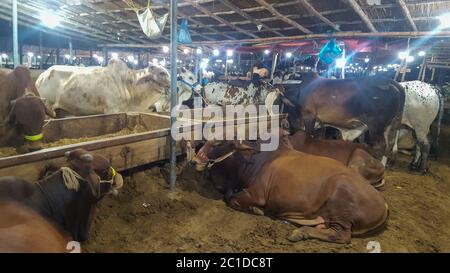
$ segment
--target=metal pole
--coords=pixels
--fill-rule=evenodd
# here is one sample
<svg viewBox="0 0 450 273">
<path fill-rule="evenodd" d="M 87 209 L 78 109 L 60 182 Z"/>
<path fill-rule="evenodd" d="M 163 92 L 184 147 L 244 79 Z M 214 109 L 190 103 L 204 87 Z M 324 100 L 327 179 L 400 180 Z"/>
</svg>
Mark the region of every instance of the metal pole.
<svg viewBox="0 0 450 273">
<path fill-rule="evenodd" d="M 171 110 L 177 105 L 177 0 L 170 0 L 170 22 L 171 20 L 170 31 L 171 45 L 170 55 L 171 71 L 170 69 L 171 83 L 171 93 L 170 91 L 171 99 Z M 173 191 L 175 189 L 176 179 L 176 141 L 170 136 L 170 186 Z M 171 116 L 171 128 L 176 122 L 176 116 Z"/>
<path fill-rule="evenodd" d="M 278 54 L 280 53 L 274 51 L 273 53 L 272 60 L 272 66 L 270 80 L 273 80 L 274 74 L 275 71 L 278 58 Z"/>
<path fill-rule="evenodd" d="M 73 40 L 69 39 L 69 64 L 72 63 L 73 52 L 72 47 L 72 41 Z"/>
<path fill-rule="evenodd" d="M 344 63 L 343 67 L 341 69 L 341 79 L 345 79 L 345 68 L 346 64 Z M 346 53 L 345 46 L 344 44 L 343 54 L 343 58 L 346 59 Z"/>
<path fill-rule="evenodd" d="M 18 35 L 18 23 L 17 4 L 17 0 L 12 0 L 12 16 L 13 44 L 13 53 L 14 67 L 16 67 L 20 65 L 19 56 Z"/>
<path fill-rule="evenodd" d="M 43 67 L 43 61 L 42 46 L 42 33 L 40 30 L 39 35 L 39 56 L 41 56 L 41 58 L 39 60 L 39 67 L 42 71 Z"/>
</svg>

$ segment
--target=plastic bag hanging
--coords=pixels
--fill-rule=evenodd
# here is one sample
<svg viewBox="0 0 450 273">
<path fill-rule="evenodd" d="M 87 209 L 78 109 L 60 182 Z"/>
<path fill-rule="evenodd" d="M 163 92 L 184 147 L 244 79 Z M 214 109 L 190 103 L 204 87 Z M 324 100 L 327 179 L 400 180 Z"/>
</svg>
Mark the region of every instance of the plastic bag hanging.
<svg viewBox="0 0 450 273">
<path fill-rule="evenodd" d="M 178 42 L 181 44 L 191 44 L 192 42 L 190 34 L 188 28 L 188 21 L 185 19 L 181 21 L 180 30 L 178 36 Z"/>
<path fill-rule="evenodd" d="M 342 54 L 342 50 L 337 44 L 335 40 L 336 39 L 331 39 L 321 50 L 319 54 L 319 56 L 320 60 L 326 64 L 329 64 L 333 63 L 334 59 Z"/>
<path fill-rule="evenodd" d="M 155 39 L 161 37 L 169 15 L 169 13 L 163 14 L 165 15 L 160 16 L 152 11 L 150 7 L 151 5 L 150 0 L 148 2 L 147 7 L 141 14 L 139 10 L 142 9 L 131 0 L 126 0 L 128 1 L 124 1 L 127 5 L 135 11 L 141 27 L 146 36 L 151 39 Z"/>
</svg>

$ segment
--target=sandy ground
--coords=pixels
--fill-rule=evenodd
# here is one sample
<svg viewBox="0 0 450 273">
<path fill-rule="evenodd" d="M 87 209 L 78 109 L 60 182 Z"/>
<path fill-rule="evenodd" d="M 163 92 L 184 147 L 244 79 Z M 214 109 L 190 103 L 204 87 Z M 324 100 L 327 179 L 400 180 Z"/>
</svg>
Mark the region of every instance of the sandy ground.
<svg viewBox="0 0 450 273">
<path fill-rule="evenodd" d="M 82 246 L 83 251 L 88 252 L 370 252 L 366 248 L 369 241 L 379 241 L 382 252 L 450 252 L 450 126 L 444 126 L 442 135 L 439 161 L 430 161 L 431 173 L 425 176 L 410 172 L 407 168 L 411 158 L 402 154 L 395 166 L 387 172 L 387 183 L 383 190 L 383 194 L 388 202 L 391 214 L 386 231 L 374 237 L 366 238 L 353 238 L 351 244 L 342 245 L 311 240 L 294 243 L 289 242 L 286 237 L 295 228 L 291 224 L 261 216 L 250 215 L 230 209 L 221 201 L 221 197 L 193 170 L 185 170 L 178 182 L 178 190 L 174 193 L 170 192 L 165 181 L 165 169 L 156 167 L 133 174 L 126 178 L 126 184 L 119 195 L 107 197 L 101 204 L 91 232 L 91 240 Z"/>
</svg>

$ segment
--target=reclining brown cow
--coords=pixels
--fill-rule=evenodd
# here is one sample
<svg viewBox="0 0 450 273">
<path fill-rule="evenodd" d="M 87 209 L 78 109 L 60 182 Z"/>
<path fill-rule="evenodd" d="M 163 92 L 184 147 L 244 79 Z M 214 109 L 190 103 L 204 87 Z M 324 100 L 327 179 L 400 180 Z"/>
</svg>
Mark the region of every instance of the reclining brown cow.
<svg viewBox="0 0 450 273">
<path fill-rule="evenodd" d="M 66 154 L 68 165 L 34 183 L 28 182 L 16 177 L 6 177 L 0 178 L 0 226 L 0 252 L 67 252 L 66 248 L 69 241 L 74 240 L 81 242 L 88 239 L 90 227 L 97 204 L 106 194 L 115 191 L 124 184 L 121 175 L 114 170 L 108 160 L 101 155 L 90 153 L 80 148 Z"/>
<path fill-rule="evenodd" d="M 206 165 L 210 172 L 212 180 L 218 190 L 227 191 L 229 186 L 234 190 L 226 200 L 227 204 L 234 209 L 277 217 L 302 226 L 292 233 L 288 239 L 294 241 L 311 238 L 338 243 L 350 243 L 352 235 L 362 235 L 375 232 L 384 227 L 388 217 L 388 208 L 383 196 L 358 174 L 341 163 L 333 159 L 311 155 L 294 150 L 290 144 L 288 138 L 283 138 L 278 149 L 272 152 L 260 152 L 255 144 L 245 140 L 242 144 L 236 141 L 208 141 L 200 150 L 193 160 L 200 171 Z"/>
<path fill-rule="evenodd" d="M 314 138 L 301 131 L 299 131 L 289 137 L 289 140 L 294 149 L 305 153 L 332 158 L 355 170 L 375 187 L 377 188 L 384 185 L 384 175 L 385 169 L 384 165 L 367 151 L 364 145 L 340 140 L 330 140 Z"/>
</svg>

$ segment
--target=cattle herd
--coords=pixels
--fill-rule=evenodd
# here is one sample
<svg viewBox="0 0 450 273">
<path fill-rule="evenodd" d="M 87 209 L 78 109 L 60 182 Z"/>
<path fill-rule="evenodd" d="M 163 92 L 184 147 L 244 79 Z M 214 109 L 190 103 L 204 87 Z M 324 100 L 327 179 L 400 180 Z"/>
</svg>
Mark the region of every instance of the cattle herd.
<svg viewBox="0 0 450 273">
<path fill-rule="evenodd" d="M 204 172 L 229 207 L 254 214 L 271 216 L 288 221 L 298 226 L 288 237 L 292 242 L 312 238 L 330 242 L 349 243 L 354 235 L 367 235 L 382 231 L 388 220 L 389 208 L 378 188 L 389 182 L 384 177 L 386 164 L 395 162 L 399 138 L 405 128 L 414 132 L 417 149 L 409 167 L 426 175 L 431 144 L 437 144 L 443 111 L 443 99 L 438 89 L 429 84 L 418 81 L 398 83 L 391 79 L 380 76 L 341 80 L 323 78 L 312 72 L 300 75 L 295 83 L 271 82 L 260 79 L 247 81 L 239 80 L 224 82 L 199 83 L 193 72 L 180 68 L 177 80 L 179 103 L 192 106 L 193 98 L 200 97 L 204 105 L 265 104 L 270 114 L 273 105 L 278 104 L 287 117 L 289 126 L 279 130 L 280 143 L 276 151 L 262 151 L 262 141 L 213 140 L 200 142 L 190 161 L 198 171 Z M 52 118 L 125 112 L 169 111 L 170 74 L 163 66 L 151 65 L 147 69 L 131 70 L 122 60 L 111 60 L 106 67 L 91 67 L 53 66 L 33 81 L 27 68 L 18 66 L 15 70 L 0 70 L 0 146 L 14 146 L 20 154 L 40 150 L 45 137 L 43 130 L 47 116 Z M 65 252 L 68 240 L 85 241 L 89 236 L 89 230 L 96 205 L 105 195 L 116 192 L 123 184 L 122 177 L 104 156 L 78 149 L 66 153 L 67 165 L 60 168 L 47 167 L 43 170 L 40 181 L 30 182 L 13 176 L 0 178 L 0 252 Z M 341 139 L 327 139 L 321 130 L 328 127 L 337 129 Z M 430 128 L 433 122 L 437 123 L 437 131 L 431 141 Z"/>
</svg>

